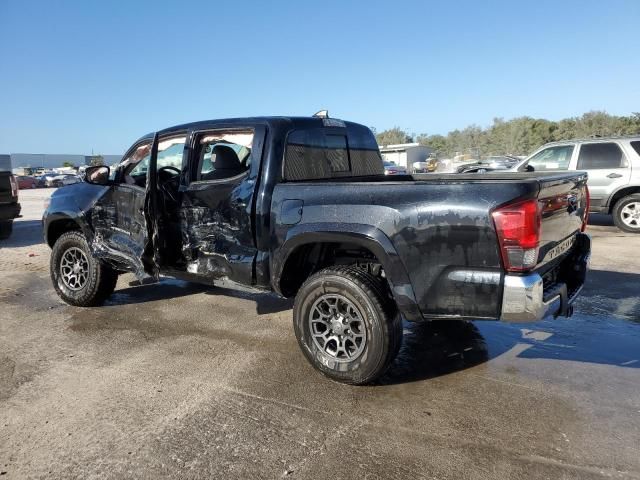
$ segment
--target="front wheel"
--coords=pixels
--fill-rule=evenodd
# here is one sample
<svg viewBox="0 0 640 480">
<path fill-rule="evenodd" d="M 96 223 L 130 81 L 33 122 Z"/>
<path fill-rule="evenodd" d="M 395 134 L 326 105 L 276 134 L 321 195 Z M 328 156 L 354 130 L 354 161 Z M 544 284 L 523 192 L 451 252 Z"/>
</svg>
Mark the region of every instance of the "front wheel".
<svg viewBox="0 0 640 480">
<path fill-rule="evenodd" d="M 68 304 L 85 307 L 101 305 L 114 291 L 117 281 L 118 275 L 116 271 L 101 263 L 91 255 L 87 241 L 83 234 L 77 231 L 72 231 L 61 235 L 53 246 L 50 262 L 50 273 L 54 288 L 60 297 Z"/>
<path fill-rule="evenodd" d="M 372 382 L 384 373 L 397 355 L 402 341 L 402 322 L 394 303 L 389 296 L 385 285 L 377 278 L 362 270 L 352 266 L 329 267 L 311 276 L 303 285 L 296 296 L 293 315 L 295 333 L 301 349 L 310 363 L 322 373 L 334 380 L 349 384 L 364 384 Z"/>
<path fill-rule="evenodd" d="M 640 233 L 640 194 L 631 194 L 617 201 L 612 211 L 614 223 L 620 230 L 631 233 Z"/>
</svg>

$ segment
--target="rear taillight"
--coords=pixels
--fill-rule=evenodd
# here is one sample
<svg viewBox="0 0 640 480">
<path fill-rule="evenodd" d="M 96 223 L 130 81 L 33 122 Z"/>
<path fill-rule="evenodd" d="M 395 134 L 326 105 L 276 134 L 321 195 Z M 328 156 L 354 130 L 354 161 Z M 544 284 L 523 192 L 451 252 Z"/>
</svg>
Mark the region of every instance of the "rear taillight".
<svg viewBox="0 0 640 480">
<path fill-rule="evenodd" d="M 16 179 L 15 176 L 11 175 L 10 176 L 11 193 L 12 197 L 16 197 L 18 194 L 18 184 Z"/>
<path fill-rule="evenodd" d="M 590 207 L 590 193 L 587 185 L 585 185 L 584 188 L 585 203 L 583 216 L 583 220 L 581 230 L 583 232 L 585 231 L 587 227 Z"/>
<path fill-rule="evenodd" d="M 501 254 L 504 266 L 507 271 L 520 272 L 532 269 L 537 263 L 538 252 L 541 230 L 541 212 L 537 200 L 533 199 L 501 207 L 492 212 L 493 217 L 500 246 Z"/>
</svg>

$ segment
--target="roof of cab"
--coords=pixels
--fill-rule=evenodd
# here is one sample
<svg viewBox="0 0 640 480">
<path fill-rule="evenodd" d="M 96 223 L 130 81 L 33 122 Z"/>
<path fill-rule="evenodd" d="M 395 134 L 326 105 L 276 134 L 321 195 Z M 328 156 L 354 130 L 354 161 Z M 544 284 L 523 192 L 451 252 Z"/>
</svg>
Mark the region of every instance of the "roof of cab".
<svg viewBox="0 0 640 480">
<path fill-rule="evenodd" d="M 236 125 L 280 125 L 289 124 L 293 127 L 323 127 L 323 118 L 317 117 L 291 116 L 260 116 L 256 117 L 243 117 L 197 121 L 173 126 L 157 131 L 159 135 L 182 131 L 197 130 L 220 127 L 232 127 Z M 331 118 L 334 120 L 339 120 L 350 127 L 355 127 L 368 128 L 363 125 L 339 119 Z M 152 138 L 156 132 L 151 132 L 138 139 L 135 143 Z"/>
</svg>

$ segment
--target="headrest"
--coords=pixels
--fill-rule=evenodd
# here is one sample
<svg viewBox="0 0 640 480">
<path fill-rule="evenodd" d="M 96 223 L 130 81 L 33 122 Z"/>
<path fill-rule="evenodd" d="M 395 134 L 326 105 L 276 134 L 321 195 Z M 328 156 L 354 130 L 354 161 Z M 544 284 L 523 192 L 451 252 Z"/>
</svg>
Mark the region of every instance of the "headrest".
<svg viewBox="0 0 640 480">
<path fill-rule="evenodd" d="M 212 151 L 212 158 L 215 154 L 213 166 L 215 170 L 226 169 L 237 169 L 242 168 L 238 157 L 235 151 L 231 147 L 224 145 L 216 145 Z"/>
</svg>

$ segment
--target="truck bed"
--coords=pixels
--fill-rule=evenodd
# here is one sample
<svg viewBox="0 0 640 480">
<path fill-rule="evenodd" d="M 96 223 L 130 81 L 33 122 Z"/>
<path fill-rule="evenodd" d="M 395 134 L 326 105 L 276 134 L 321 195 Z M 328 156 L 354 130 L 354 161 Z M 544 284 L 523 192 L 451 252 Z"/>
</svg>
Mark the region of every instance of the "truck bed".
<svg viewBox="0 0 640 480">
<path fill-rule="evenodd" d="M 542 230 L 536 271 L 543 275 L 568 251 L 558 252 L 557 247 L 580 230 L 585 206 L 584 190 L 586 175 L 580 172 L 524 172 L 520 173 L 464 174 L 433 174 L 341 179 L 282 183 L 275 186 L 272 202 L 271 219 L 277 239 L 272 258 L 278 258 L 277 250 L 294 231 L 312 225 L 316 228 L 369 232 L 363 235 L 381 234 L 389 240 L 410 280 L 410 287 L 424 317 L 499 318 L 504 271 L 496 228 L 491 214 L 498 207 L 521 200 L 538 199 L 542 213 Z M 289 219 L 283 222 L 289 199 L 302 203 L 300 220 L 293 225 Z M 575 196 L 580 207 L 570 212 L 565 208 L 551 208 L 546 204 L 560 205 L 557 200 Z"/>
</svg>

